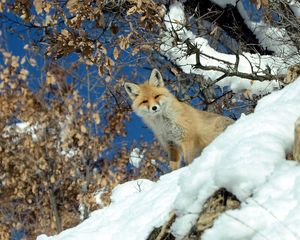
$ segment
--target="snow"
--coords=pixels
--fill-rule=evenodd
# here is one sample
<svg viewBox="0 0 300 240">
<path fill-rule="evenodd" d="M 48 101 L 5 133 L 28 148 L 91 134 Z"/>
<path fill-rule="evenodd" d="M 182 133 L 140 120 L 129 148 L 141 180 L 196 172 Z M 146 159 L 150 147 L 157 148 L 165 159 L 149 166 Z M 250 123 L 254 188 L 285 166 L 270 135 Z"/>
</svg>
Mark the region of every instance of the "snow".
<svg viewBox="0 0 300 240">
<path fill-rule="evenodd" d="M 136 168 L 139 168 L 142 160 L 143 160 L 144 156 L 142 152 L 141 152 L 139 148 L 134 148 L 131 153 L 130 156 L 129 162 Z"/>
<path fill-rule="evenodd" d="M 104 205 L 101 198 L 102 198 L 102 195 L 107 192 L 105 188 L 101 188 L 103 189 L 98 190 L 94 193 L 94 197 L 95 201 L 100 207 L 104 206 Z"/>
<path fill-rule="evenodd" d="M 240 13 L 243 18 L 245 23 L 248 27 L 255 35 L 259 41 L 260 44 L 265 48 L 274 52 L 275 52 L 276 56 L 279 56 L 283 58 L 290 57 L 289 62 L 297 63 L 297 58 L 293 58 L 295 53 L 297 52 L 297 48 L 292 42 L 290 38 L 284 29 L 273 27 L 266 23 L 262 20 L 259 22 L 255 22 L 251 21 L 250 16 L 249 18 L 248 12 L 245 8 L 242 1 L 237 3 L 237 7 Z"/>
<path fill-rule="evenodd" d="M 179 31 L 182 29 L 182 25 L 185 24 L 185 15 L 183 11 L 181 9 L 182 4 L 179 2 L 174 2 L 174 4 L 170 5 L 169 12 L 169 14 L 164 16 L 166 17 L 164 19 L 167 29 L 171 29 L 173 28 L 178 31 Z"/>
<path fill-rule="evenodd" d="M 192 164 L 163 176 L 156 182 L 143 179 L 128 182 L 117 186 L 114 190 L 111 198 L 113 202 L 108 207 L 94 211 L 89 218 L 74 228 L 68 229 L 56 236 L 48 237 L 44 235 L 38 236 L 38 240 L 100 239 L 107 240 L 144 240 L 154 228 L 160 226 L 167 220 L 170 213 L 174 210 L 178 216 L 171 228 L 173 233 L 178 239 L 182 239 L 195 222 L 207 198 L 220 188 L 224 187 L 238 197 L 241 202 L 241 209 L 225 211 L 215 222 L 212 228 L 205 231 L 201 239 L 208 240 L 213 239 L 217 240 L 252 239 L 258 240 L 269 239 L 288 240 L 299 239 L 300 217 L 300 166 L 294 161 L 285 160 L 285 155 L 291 151 L 294 137 L 294 125 L 296 120 L 300 115 L 300 76 L 296 81 L 283 89 L 272 93 L 259 101 L 254 113 L 240 118 L 223 133 L 210 144 Z"/>
<path fill-rule="evenodd" d="M 202 74 L 207 79 L 213 81 L 223 75 L 223 72 L 215 70 L 202 70 L 198 68 L 192 68 L 196 63 L 196 55 L 194 54 L 187 56 L 185 40 L 188 39 L 201 51 L 200 61 L 203 66 L 209 66 L 218 67 L 224 69 L 234 69 L 237 61 L 236 55 L 220 53 L 213 49 L 205 38 L 196 36 L 190 31 L 185 28 L 184 8 L 181 3 L 177 2 L 171 6 L 169 12 L 165 17 L 165 25 L 167 29 L 162 39 L 161 52 L 177 65 L 186 73 Z M 242 3 L 238 2 L 238 8 L 245 21 L 248 26 L 254 33 L 263 45 L 271 50 L 274 50 L 277 56 L 253 54 L 244 52 L 239 55 L 239 60 L 237 64 L 239 73 L 250 73 L 255 72 L 259 75 L 264 75 L 267 71 L 276 76 L 286 74 L 288 66 L 297 62 L 294 57 L 285 58 L 298 50 L 292 45 L 282 44 L 281 38 L 286 42 L 290 41 L 283 30 L 268 27 L 265 23 L 261 22 L 257 23 L 251 21 Z M 233 76 L 229 76 L 216 83 L 220 87 L 229 86 L 235 92 L 249 90 L 250 94 L 262 95 L 280 89 L 280 83 L 274 79 L 271 81 L 253 81 L 253 79 L 249 79 Z M 213 1 L 223 7 L 227 4 L 232 4 L 232 1 Z M 173 42 L 179 37 L 180 43 Z"/>
<path fill-rule="evenodd" d="M 83 220 L 85 215 L 85 210 L 86 208 L 84 204 L 80 204 L 78 209 L 80 213 L 80 220 Z"/>
<path fill-rule="evenodd" d="M 295 17 L 299 18 L 300 16 L 300 5 L 299 1 L 292 0 L 288 2 L 289 5 L 295 16 Z"/>
<path fill-rule="evenodd" d="M 145 239 L 154 227 L 158 227 L 163 224 L 172 208 L 172 205 L 179 190 L 177 183 L 178 177 L 183 170 L 181 169 L 164 176 L 163 175 L 157 183 L 144 179 L 128 182 L 118 186 L 114 190 L 111 198 L 113 202 L 107 207 L 93 212 L 90 217 L 76 227 L 61 232 L 58 236 L 47 237 L 46 235 L 42 235 L 37 238 L 39 240 L 49 239 L 72 240 L 93 239 L 97 240 L 101 239 L 106 240 L 124 240 L 138 240 Z"/>
<path fill-rule="evenodd" d="M 283 90 L 276 92 L 260 100 L 254 113 L 240 119 L 204 150 L 201 156 L 190 165 L 189 168 L 179 180 L 181 190 L 176 200 L 175 205 L 176 211 L 183 215 L 198 215 L 204 202 L 216 189 L 223 187 L 230 191 L 243 201 L 247 201 L 254 193 L 254 200 L 256 195 L 260 193 L 262 186 L 272 180 L 273 175 L 280 174 L 282 166 L 286 165 L 291 166 L 290 170 L 296 169 L 300 173 L 299 167 L 296 168 L 295 163 L 290 163 L 285 160 L 286 153 L 290 152 L 293 141 L 294 124 L 297 118 L 300 114 L 300 83 L 299 78 L 297 83 L 287 87 Z M 186 234 L 186 229 L 180 229 L 184 224 L 184 220 L 182 221 L 180 217 L 173 226 L 174 231 L 178 236 L 182 236 Z M 278 191 L 277 186 L 273 185 L 273 189 L 269 190 L 268 196 L 272 197 L 274 191 Z M 242 215 L 243 221 L 247 223 L 251 220 L 251 216 Z M 268 206 L 274 212 L 279 212 L 275 207 L 269 206 L 268 202 L 264 202 L 263 206 Z M 268 222 L 267 220 L 259 227 L 263 228 Z M 232 230 L 233 234 L 240 227 L 238 226 Z M 251 239 L 246 234 L 242 236 L 246 239 Z M 223 231 L 228 231 L 228 228 L 222 227 Z M 300 204 L 296 197 L 292 199 Z M 261 209 L 261 206 L 256 204 L 256 208 Z M 253 221 L 255 222 L 254 216 L 252 216 Z M 216 237 L 211 239 L 221 239 Z M 225 239 L 235 239 L 229 237 Z"/>
<path fill-rule="evenodd" d="M 39 140 L 39 137 L 37 133 L 40 128 L 37 124 L 30 125 L 29 123 L 25 122 L 21 122 L 11 125 L 5 127 L 3 131 L 3 137 L 6 138 L 13 136 L 15 136 L 16 137 L 12 140 L 18 143 L 19 139 L 16 135 L 25 134 L 31 135 L 32 138 L 35 142 Z"/>
<path fill-rule="evenodd" d="M 237 3 L 237 1 L 235 0 L 212 0 L 212 2 L 218 5 L 223 8 L 225 8 L 227 4 L 235 6 Z"/>
<path fill-rule="evenodd" d="M 16 144 L 20 141 L 20 136 L 25 135 L 31 136 L 33 142 L 37 142 L 40 141 L 43 136 L 43 134 L 45 134 L 43 130 L 43 126 L 37 122 L 33 124 L 31 124 L 27 122 L 18 122 L 18 123 L 10 125 L 5 126 L 4 130 L 3 131 L 2 137 L 7 138 L 11 138 L 12 136 L 12 142 Z M 57 149 L 60 154 L 68 158 L 72 158 L 78 154 L 78 153 L 77 149 L 65 147 L 63 143 L 67 140 L 67 135 L 69 131 L 65 124 L 59 123 L 60 129 L 60 140 L 58 143 Z M 69 118 L 67 118 L 67 121 L 69 121 Z M 53 129 L 48 129 L 51 130 Z"/>
<path fill-rule="evenodd" d="M 292 42 L 290 38 L 284 29 L 273 27 L 266 23 L 262 20 L 258 22 L 251 21 L 248 12 L 245 8 L 243 1 L 228 0 L 211 0 L 216 4 L 223 8 L 224 8 L 229 4 L 233 6 L 237 6 L 239 12 L 243 18 L 245 23 L 251 31 L 255 34 L 261 45 L 269 50 L 274 51 L 277 56 L 287 57 L 289 55 L 294 59 L 289 59 L 289 61 L 296 61 L 294 64 L 297 63 L 297 59 L 293 57 L 293 53 L 297 52 L 297 48 Z M 288 3 L 297 18 L 300 16 L 300 3 L 295 1 L 291 1 Z"/>
<path fill-rule="evenodd" d="M 278 165 L 277 168 L 269 178 L 270 180 L 261 187 L 258 188 L 257 191 L 252 198 L 242 204 L 242 208 L 239 210 L 231 210 L 221 216 L 215 223 L 213 228 L 206 231 L 202 237 L 203 240 L 216 239 L 228 240 L 241 239 L 276 239 L 280 240 L 284 239 L 295 240 L 300 238 L 299 230 L 300 218 L 299 212 L 300 208 L 299 196 L 299 187 L 300 175 L 299 166 L 292 162 L 286 162 Z M 224 231 L 225 227 L 228 231 Z"/>
</svg>

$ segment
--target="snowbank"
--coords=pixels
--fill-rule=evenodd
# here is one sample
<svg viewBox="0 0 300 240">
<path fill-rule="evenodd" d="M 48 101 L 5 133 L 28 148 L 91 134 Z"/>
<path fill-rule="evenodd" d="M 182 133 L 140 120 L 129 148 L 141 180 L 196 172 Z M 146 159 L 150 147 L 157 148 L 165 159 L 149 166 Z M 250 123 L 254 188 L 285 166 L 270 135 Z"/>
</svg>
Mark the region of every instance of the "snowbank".
<svg viewBox="0 0 300 240">
<path fill-rule="evenodd" d="M 76 227 L 63 231 L 57 236 L 49 237 L 42 235 L 37 238 L 39 240 L 51 239 L 70 240 L 81 240 L 85 239 L 92 240 L 139 240 L 146 239 L 154 227 L 158 227 L 166 221 L 172 208 L 175 198 L 179 192 L 179 188 L 177 184 L 178 177 L 183 169 L 161 177 L 159 181 L 155 183 L 148 180 L 142 179 L 125 183 L 116 187 L 113 192 L 112 198 L 112 203 L 107 207 L 93 212 L 89 218 Z"/>
<path fill-rule="evenodd" d="M 240 119 L 235 124 L 231 126 L 209 146 L 205 149 L 200 157 L 194 161 L 179 179 L 181 190 L 175 202 L 175 207 L 180 216 L 173 226 L 174 232 L 179 236 L 185 235 L 189 229 L 184 227 L 187 216 L 194 217 L 199 213 L 205 200 L 217 189 L 223 187 L 234 194 L 243 202 L 241 210 L 233 210 L 239 217 L 229 217 L 225 214 L 217 221 L 222 221 L 221 225 L 226 222 L 226 225 L 218 228 L 213 227 L 210 231 L 211 235 L 205 239 L 251 239 L 267 228 L 274 229 L 279 225 L 293 226 L 284 222 L 290 221 L 287 216 L 295 212 L 299 215 L 300 200 L 295 190 L 300 187 L 300 169 L 295 162 L 286 161 L 285 156 L 291 149 L 293 143 L 294 123 L 300 115 L 300 77 L 295 83 L 260 100 L 254 113 Z M 278 180 L 277 175 L 286 180 L 286 189 L 281 189 L 275 184 Z M 300 227 L 300 222 L 294 222 L 295 226 Z M 263 218 L 261 212 L 269 216 Z M 292 226 L 290 232 L 297 231 Z M 280 191 L 282 196 L 274 195 Z M 290 238 L 284 238 L 280 235 L 280 239 L 294 239 Z M 274 226 L 269 219 L 273 218 Z M 290 203 L 295 202 L 294 208 Z M 275 199 L 279 204 L 274 204 Z M 248 210 L 250 204 L 252 210 Z M 236 234 L 238 230 L 241 235 Z M 244 231 L 240 229 L 248 229 Z M 237 238 L 232 237 L 237 235 Z"/>
<path fill-rule="evenodd" d="M 295 82 L 283 89 L 273 93 L 259 101 L 254 113 L 243 117 L 231 126 L 204 150 L 201 156 L 188 166 L 163 176 L 156 183 L 148 180 L 142 180 L 132 181 L 118 186 L 113 192 L 111 206 L 93 212 L 89 218 L 74 228 L 66 230 L 56 236 L 48 237 L 44 235 L 38 236 L 38 240 L 100 239 L 105 240 L 145 240 L 153 228 L 160 226 L 166 221 L 171 210 L 175 210 L 178 217 L 172 227 L 172 232 L 179 240 L 188 232 L 198 216 L 206 199 L 218 189 L 224 187 L 238 197 L 242 202 L 241 209 L 226 211 L 215 222 L 214 226 L 206 231 L 203 236 L 204 240 L 265 239 L 273 239 L 288 240 L 299 239 L 300 219 L 300 167 L 293 161 L 285 160 L 286 153 L 290 152 L 293 144 L 294 123 L 300 115 L 300 77 Z"/>
</svg>

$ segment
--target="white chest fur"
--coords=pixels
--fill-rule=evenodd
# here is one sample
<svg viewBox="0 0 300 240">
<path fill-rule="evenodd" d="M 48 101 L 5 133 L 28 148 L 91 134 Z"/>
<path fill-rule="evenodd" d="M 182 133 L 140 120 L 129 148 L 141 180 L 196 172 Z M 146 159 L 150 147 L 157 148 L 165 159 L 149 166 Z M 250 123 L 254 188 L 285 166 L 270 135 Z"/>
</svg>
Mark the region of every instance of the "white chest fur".
<svg viewBox="0 0 300 240">
<path fill-rule="evenodd" d="M 163 141 L 179 143 L 182 139 L 184 135 L 184 130 L 182 126 L 178 124 L 173 120 L 175 118 L 168 118 L 170 117 L 163 115 L 165 114 L 157 114 L 155 115 L 144 119 L 146 123 L 153 131 L 157 136 L 159 136 L 165 140 Z"/>
</svg>

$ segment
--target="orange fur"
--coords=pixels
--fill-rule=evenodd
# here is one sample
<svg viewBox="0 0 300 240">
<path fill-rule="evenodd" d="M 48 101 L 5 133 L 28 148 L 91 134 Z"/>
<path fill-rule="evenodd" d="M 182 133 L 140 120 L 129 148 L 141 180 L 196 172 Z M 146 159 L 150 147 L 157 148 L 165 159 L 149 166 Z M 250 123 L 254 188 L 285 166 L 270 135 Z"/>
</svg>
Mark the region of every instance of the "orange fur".
<svg viewBox="0 0 300 240">
<path fill-rule="evenodd" d="M 197 157 L 205 147 L 215 139 L 226 127 L 234 122 L 232 119 L 216 114 L 198 110 L 187 104 L 177 100 L 164 85 L 162 77 L 159 71 L 154 69 L 151 74 L 149 81 L 139 85 L 131 83 L 125 83 L 125 88 L 128 94 L 133 101 L 132 107 L 135 113 L 142 118 L 145 123 L 150 127 L 162 145 L 164 149 L 168 154 L 171 168 L 177 170 L 180 166 L 180 158 L 182 154 L 186 163 L 191 163 L 195 157 Z"/>
</svg>

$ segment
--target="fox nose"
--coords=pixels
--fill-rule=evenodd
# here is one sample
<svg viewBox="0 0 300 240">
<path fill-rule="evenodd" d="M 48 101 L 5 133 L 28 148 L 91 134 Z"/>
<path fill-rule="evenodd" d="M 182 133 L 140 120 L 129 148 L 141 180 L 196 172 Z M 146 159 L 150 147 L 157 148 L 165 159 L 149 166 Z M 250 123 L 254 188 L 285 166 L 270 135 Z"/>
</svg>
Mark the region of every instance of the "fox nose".
<svg viewBox="0 0 300 240">
<path fill-rule="evenodd" d="M 158 110 L 157 109 L 157 106 L 153 106 L 152 109 L 154 111 Z"/>
</svg>

